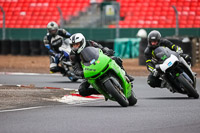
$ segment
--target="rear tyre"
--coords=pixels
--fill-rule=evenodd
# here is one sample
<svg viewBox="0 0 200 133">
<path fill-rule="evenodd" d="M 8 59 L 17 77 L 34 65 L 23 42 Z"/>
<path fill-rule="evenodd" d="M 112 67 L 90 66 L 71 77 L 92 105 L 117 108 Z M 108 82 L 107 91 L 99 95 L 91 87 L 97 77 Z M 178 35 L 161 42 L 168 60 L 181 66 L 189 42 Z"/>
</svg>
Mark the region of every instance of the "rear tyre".
<svg viewBox="0 0 200 133">
<path fill-rule="evenodd" d="M 199 94 L 198 94 L 196 89 L 192 86 L 186 78 L 181 74 L 178 78 L 179 82 L 183 85 L 185 90 L 187 91 L 188 95 L 188 97 L 192 97 L 196 99 L 200 98 L 199 97 Z"/>
<path fill-rule="evenodd" d="M 133 106 L 137 103 L 137 99 L 135 97 L 133 92 L 131 92 L 131 96 L 128 98 L 129 104 L 129 106 Z"/>
<path fill-rule="evenodd" d="M 123 107 L 127 107 L 129 104 L 128 100 L 120 89 L 112 82 L 110 81 L 112 80 L 107 80 L 104 84 L 108 93 L 111 94 L 114 99 Z"/>
</svg>

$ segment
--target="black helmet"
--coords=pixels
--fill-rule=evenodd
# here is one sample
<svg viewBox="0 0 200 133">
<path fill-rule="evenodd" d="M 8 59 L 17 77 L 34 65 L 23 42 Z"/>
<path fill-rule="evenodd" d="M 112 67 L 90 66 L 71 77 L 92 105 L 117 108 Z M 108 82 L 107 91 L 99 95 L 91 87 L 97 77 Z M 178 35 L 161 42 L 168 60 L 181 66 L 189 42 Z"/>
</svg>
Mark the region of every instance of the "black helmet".
<svg viewBox="0 0 200 133">
<path fill-rule="evenodd" d="M 150 47 L 154 48 L 158 47 L 160 43 L 161 35 L 159 31 L 155 30 L 154 30 L 150 32 L 148 36 L 148 42 Z"/>
</svg>

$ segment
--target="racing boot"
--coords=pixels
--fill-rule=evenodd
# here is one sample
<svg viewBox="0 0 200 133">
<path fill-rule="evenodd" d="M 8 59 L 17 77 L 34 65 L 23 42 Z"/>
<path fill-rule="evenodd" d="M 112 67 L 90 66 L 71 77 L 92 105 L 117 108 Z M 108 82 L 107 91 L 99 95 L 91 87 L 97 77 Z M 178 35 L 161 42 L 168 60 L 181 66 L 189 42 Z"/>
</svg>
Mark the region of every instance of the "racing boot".
<svg viewBox="0 0 200 133">
<path fill-rule="evenodd" d="M 67 73 L 64 68 L 63 68 L 59 66 L 58 65 L 59 71 L 63 76 L 66 76 Z"/>
<path fill-rule="evenodd" d="M 91 85 L 86 81 L 88 80 L 83 80 L 83 81 L 80 85 L 78 90 L 80 95 L 86 97 L 84 96 L 89 96 L 93 94 L 99 94 L 99 93 L 96 89 L 88 87 Z"/>
</svg>

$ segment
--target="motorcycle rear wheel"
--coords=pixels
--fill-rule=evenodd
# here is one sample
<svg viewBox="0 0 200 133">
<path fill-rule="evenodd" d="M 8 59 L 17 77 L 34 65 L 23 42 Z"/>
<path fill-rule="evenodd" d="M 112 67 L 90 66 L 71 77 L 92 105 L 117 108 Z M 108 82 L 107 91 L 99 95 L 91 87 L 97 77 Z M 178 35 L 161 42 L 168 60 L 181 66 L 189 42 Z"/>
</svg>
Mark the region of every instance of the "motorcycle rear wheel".
<svg viewBox="0 0 200 133">
<path fill-rule="evenodd" d="M 199 97 L 199 93 L 198 95 L 197 90 L 192 86 L 194 85 L 191 85 L 187 79 L 181 74 L 178 78 L 179 82 L 183 85 L 188 94 L 188 97 L 192 97 L 196 99 L 200 98 Z"/>
<path fill-rule="evenodd" d="M 112 80 L 107 80 L 104 84 L 108 93 L 111 94 L 114 99 L 123 107 L 127 107 L 129 104 L 128 100 L 125 96 L 124 94 L 123 96 L 123 92 L 120 92 L 122 91 L 118 89 L 116 85 L 115 86 L 113 82 L 110 81 Z"/>
</svg>

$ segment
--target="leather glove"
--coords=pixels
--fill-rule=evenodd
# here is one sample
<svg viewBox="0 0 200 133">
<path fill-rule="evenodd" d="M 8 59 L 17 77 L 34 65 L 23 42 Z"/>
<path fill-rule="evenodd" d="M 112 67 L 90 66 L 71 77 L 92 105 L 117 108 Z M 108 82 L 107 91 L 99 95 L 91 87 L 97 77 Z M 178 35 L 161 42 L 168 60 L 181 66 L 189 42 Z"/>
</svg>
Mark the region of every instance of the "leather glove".
<svg viewBox="0 0 200 133">
<path fill-rule="evenodd" d="M 183 52 L 183 51 L 179 46 L 176 52 L 179 54 L 182 54 Z"/>
<path fill-rule="evenodd" d="M 115 52 L 113 50 L 106 47 L 104 47 L 103 50 L 104 53 L 109 56 L 113 56 Z"/>
<path fill-rule="evenodd" d="M 154 77 L 158 77 L 159 75 L 158 71 L 155 69 L 152 71 L 152 73 Z"/>
<path fill-rule="evenodd" d="M 109 56 L 112 56 L 116 53 L 111 49 L 110 48 L 108 52 Z"/>
</svg>

